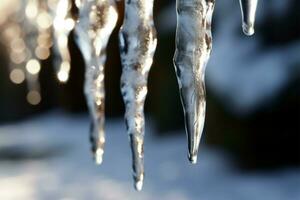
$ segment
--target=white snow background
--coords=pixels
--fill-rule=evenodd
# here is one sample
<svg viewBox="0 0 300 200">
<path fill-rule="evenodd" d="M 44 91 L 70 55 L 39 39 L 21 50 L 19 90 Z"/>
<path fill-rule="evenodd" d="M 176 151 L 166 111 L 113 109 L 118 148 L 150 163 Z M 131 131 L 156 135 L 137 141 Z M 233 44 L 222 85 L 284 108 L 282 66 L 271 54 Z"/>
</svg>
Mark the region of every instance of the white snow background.
<svg viewBox="0 0 300 200">
<path fill-rule="evenodd" d="M 238 172 L 230 158 L 220 151 L 211 149 L 202 144 L 199 154 L 198 164 L 194 165 L 189 164 L 186 154 L 186 143 L 184 131 L 173 137 L 155 137 L 155 130 L 148 119 L 145 142 L 145 161 L 146 175 L 143 191 L 137 192 L 133 189 L 131 171 L 131 158 L 128 141 L 123 120 L 108 120 L 106 127 L 107 135 L 104 162 L 101 166 L 96 166 L 91 158 L 90 147 L 88 139 L 88 133 L 89 121 L 87 116 L 71 116 L 58 112 L 50 112 L 23 122 L 0 126 L 0 200 L 33 200 L 37 199 L 50 200 L 91 200 L 95 199 L 106 200 L 129 200 L 133 199 L 150 200 L 156 199 L 169 200 L 260 200 L 293 200 L 300 199 L 300 169 L 284 169 L 267 173 L 244 173 Z M 2 156 L 10 153 L 10 156 Z"/>
</svg>

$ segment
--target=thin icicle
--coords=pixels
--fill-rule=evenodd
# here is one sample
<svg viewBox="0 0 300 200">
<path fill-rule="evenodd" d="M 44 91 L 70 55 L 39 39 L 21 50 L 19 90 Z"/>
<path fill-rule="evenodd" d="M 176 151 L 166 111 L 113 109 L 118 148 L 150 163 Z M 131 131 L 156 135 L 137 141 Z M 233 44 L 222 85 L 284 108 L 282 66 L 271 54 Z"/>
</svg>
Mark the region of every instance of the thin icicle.
<svg viewBox="0 0 300 200">
<path fill-rule="evenodd" d="M 196 163 L 199 144 L 204 126 L 206 104 L 205 95 L 205 71 L 206 65 L 209 59 L 212 46 L 211 25 L 211 20 L 214 8 L 215 0 L 177 0 L 177 20 L 176 43 L 176 49 L 174 57 L 174 63 L 180 90 L 182 103 L 184 108 L 185 120 L 188 143 L 188 156 L 191 163 Z"/>
<path fill-rule="evenodd" d="M 57 76 L 58 80 L 62 82 L 66 82 L 69 78 L 69 74 L 71 66 L 71 62 L 70 53 L 68 47 L 68 37 L 71 31 L 73 30 L 75 23 L 72 17 L 71 10 L 72 5 L 72 1 L 70 0 L 56 0 L 56 4 L 55 2 L 56 7 L 54 8 L 55 16 L 53 21 L 54 35 L 54 48 L 56 55 L 56 63 L 55 63 L 57 70 Z"/>
<path fill-rule="evenodd" d="M 92 150 L 97 164 L 101 164 L 104 151 L 105 135 L 104 129 L 105 115 L 105 99 L 104 76 L 104 67 L 106 59 L 106 47 L 110 36 L 116 24 L 118 16 L 116 6 L 114 0 L 94 0 L 96 1 L 87 0 L 77 1 L 75 2 L 79 9 L 79 21 L 76 27 L 77 41 L 84 58 L 86 67 L 85 76 L 84 90 L 86 97 L 88 106 L 92 119 L 92 123 L 90 133 L 90 137 L 92 145 Z"/>
<path fill-rule="evenodd" d="M 243 23 L 242 24 L 243 31 L 246 35 L 250 36 L 254 34 L 255 30 L 254 29 L 255 22 L 255 18 L 257 6 L 258 0 L 240 0 L 240 4 L 241 8 L 242 16 Z"/>
<path fill-rule="evenodd" d="M 125 16 L 123 24 L 119 34 L 121 59 L 123 67 L 121 79 L 121 90 L 126 109 L 125 114 L 126 125 L 131 147 L 132 153 L 133 176 L 136 190 L 141 190 L 142 188 L 144 176 L 144 154 L 143 150 L 144 138 L 144 104 L 147 92 L 147 84 L 148 74 L 152 64 L 153 58 L 157 43 L 156 34 L 153 21 L 153 0 L 125 0 Z"/>
</svg>

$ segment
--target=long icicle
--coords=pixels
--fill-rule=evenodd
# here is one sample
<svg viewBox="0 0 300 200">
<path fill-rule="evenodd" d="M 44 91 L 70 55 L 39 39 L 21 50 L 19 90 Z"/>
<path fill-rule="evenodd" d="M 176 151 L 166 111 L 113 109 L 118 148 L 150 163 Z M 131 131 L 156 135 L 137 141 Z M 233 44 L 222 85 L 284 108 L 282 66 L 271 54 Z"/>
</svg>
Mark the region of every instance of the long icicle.
<svg viewBox="0 0 300 200">
<path fill-rule="evenodd" d="M 92 149 L 96 163 L 101 165 L 104 151 L 105 135 L 104 127 L 105 117 L 105 99 L 104 76 L 104 67 L 106 59 L 106 47 L 111 34 L 116 25 L 118 16 L 116 5 L 114 0 L 94 0 L 96 1 L 84 0 L 80 1 L 76 0 L 76 4 L 79 9 L 79 21 L 76 27 L 77 41 L 84 58 L 86 66 L 85 77 L 84 90 L 88 106 L 92 119 L 92 123 L 90 133 L 90 138 L 92 145 Z"/>
<path fill-rule="evenodd" d="M 240 4 L 241 8 L 242 16 L 243 23 L 242 24 L 243 31 L 246 35 L 250 36 L 254 34 L 255 30 L 254 29 L 255 22 L 255 18 L 257 6 L 258 0 L 240 0 Z"/>
<path fill-rule="evenodd" d="M 152 64 L 153 58 L 157 43 L 156 34 L 153 21 L 153 0 L 125 0 L 125 16 L 123 24 L 119 34 L 121 59 L 123 67 L 121 79 L 121 90 L 126 109 L 125 114 L 126 127 L 129 137 L 132 153 L 133 176 L 136 190 L 141 190 L 142 188 L 144 176 L 144 154 L 143 150 L 144 138 L 144 104 L 147 92 L 147 84 L 148 74 Z"/>
<path fill-rule="evenodd" d="M 212 46 L 211 25 L 211 20 L 214 8 L 215 0 L 177 0 L 177 20 L 176 43 L 176 49 L 174 57 L 174 64 L 180 89 L 182 105 L 184 109 L 186 129 L 188 141 L 188 157 L 191 163 L 197 163 L 197 155 L 200 141 L 204 125 L 206 104 L 205 95 L 205 69 L 210 56 Z"/>
</svg>

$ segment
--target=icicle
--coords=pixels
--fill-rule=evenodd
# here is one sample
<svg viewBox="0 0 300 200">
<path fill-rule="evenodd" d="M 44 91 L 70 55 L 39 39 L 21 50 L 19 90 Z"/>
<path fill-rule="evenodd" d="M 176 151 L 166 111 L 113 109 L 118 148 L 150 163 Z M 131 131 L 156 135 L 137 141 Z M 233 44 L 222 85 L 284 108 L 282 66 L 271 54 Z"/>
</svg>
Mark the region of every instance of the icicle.
<svg viewBox="0 0 300 200">
<path fill-rule="evenodd" d="M 206 104 L 205 95 L 205 81 L 204 83 L 206 65 L 209 59 L 212 45 L 211 26 L 211 21 L 215 0 L 177 0 L 177 20 L 176 43 L 176 49 L 174 57 L 174 63 L 180 90 L 182 103 L 184 108 L 185 119 L 188 142 L 188 156 L 191 163 L 196 163 L 199 144 L 204 125 Z"/>
<path fill-rule="evenodd" d="M 80 1 L 76 0 L 76 4 L 79 9 L 79 21 L 76 27 L 77 41 L 84 58 L 86 66 L 85 79 L 85 84 L 84 88 L 88 106 L 92 117 L 92 122 L 90 135 L 92 146 L 92 150 L 97 164 L 101 164 L 104 151 L 105 136 L 104 129 L 105 114 L 104 109 L 105 98 L 104 77 L 104 67 L 106 59 L 106 54 L 105 50 L 110 36 L 116 24 L 118 16 L 116 6 L 114 0 L 98 0 L 92 1 L 86 0 Z"/>
<path fill-rule="evenodd" d="M 240 3 L 242 15 L 243 24 L 242 25 L 243 31 L 246 35 L 250 36 L 254 34 L 255 31 L 254 30 L 255 19 L 256 11 L 258 0 L 240 0 Z"/>
<path fill-rule="evenodd" d="M 123 67 L 121 79 L 121 90 L 125 106 L 125 119 L 131 147 L 132 153 L 133 176 L 134 178 L 136 190 L 141 190 L 142 188 L 144 176 L 144 154 L 143 150 L 144 138 L 144 104 L 147 92 L 147 80 L 149 71 L 153 61 L 153 58 L 157 43 L 156 34 L 153 21 L 153 0 L 125 0 L 125 16 L 123 24 L 119 34 L 121 59 Z"/>
<path fill-rule="evenodd" d="M 70 55 L 68 48 L 68 39 L 69 33 L 73 30 L 75 23 L 73 19 L 72 18 L 71 9 L 72 5 L 72 1 L 70 0 L 52 0 L 53 5 L 55 5 L 53 9 L 54 9 L 54 16 L 55 16 L 53 21 L 54 35 L 55 42 L 54 43 L 54 48 L 56 55 L 56 59 L 57 59 L 55 64 L 57 68 L 57 77 L 60 82 L 66 82 L 69 78 L 69 74 L 71 66 L 70 63 L 71 60 Z"/>
</svg>

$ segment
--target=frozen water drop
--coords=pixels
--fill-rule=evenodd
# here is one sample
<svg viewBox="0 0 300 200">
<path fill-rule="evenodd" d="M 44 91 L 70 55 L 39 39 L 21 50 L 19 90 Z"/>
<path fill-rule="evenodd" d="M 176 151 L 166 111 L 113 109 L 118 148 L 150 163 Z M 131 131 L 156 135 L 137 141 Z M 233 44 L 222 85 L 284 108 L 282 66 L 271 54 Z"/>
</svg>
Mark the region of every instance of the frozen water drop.
<svg viewBox="0 0 300 200">
<path fill-rule="evenodd" d="M 196 164 L 197 162 L 197 155 L 192 155 L 188 157 L 190 158 L 189 159 L 192 164 Z"/>
<path fill-rule="evenodd" d="M 102 164 L 103 158 L 103 156 L 104 150 L 99 148 L 99 149 L 96 150 L 95 155 L 95 161 L 97 165 L 98 165 Z"/>
<path fill-rule="evenodd" d="M 137 191 L 141 191 L 143 186 L 143 181 L 142 180 L 140 181 L 135 182 L 135 188 Z"/>
<path fill-rule="evenodd" d="M 242 26 L 244 34 L 248 36 L 250 36 L 254 34 L 255 30 L 254 29 L 254 25 L 252 24 L 249 25 L 243 22 Z"/>
<path fill-rule="evenodd" d="M 240 3 L 242 15 L 242 21 L 243 19 L 242 25 L 243 31 L 246 35 L 250 36 L 254 34 L 255 31 L 254 30 L 255 18 L 257 6 L 258 0 L 240 0 Z"/>
</svg>

